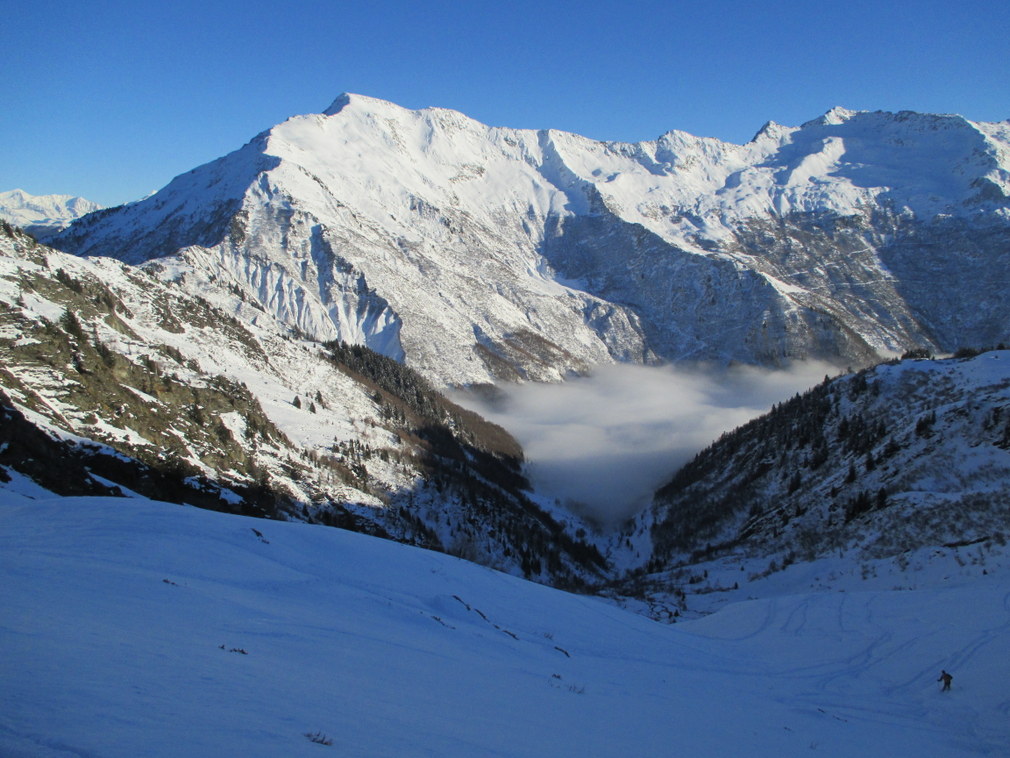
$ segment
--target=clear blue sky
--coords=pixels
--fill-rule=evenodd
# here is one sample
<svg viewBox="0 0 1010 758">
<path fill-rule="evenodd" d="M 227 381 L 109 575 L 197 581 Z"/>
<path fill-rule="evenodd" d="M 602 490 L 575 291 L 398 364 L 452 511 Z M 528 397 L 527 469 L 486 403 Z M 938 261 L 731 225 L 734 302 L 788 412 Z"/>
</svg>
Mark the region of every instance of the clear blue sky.
<svg viewBox="0 0 1010 758">
<path fill-rule="evenodd" d="M 0 191 L 19 187 L 34 194 L 70 193 L 108 205 L 129 201 L 163 186 L 174 176 L 237 148 L 257 133 L 295 114 L 322 111 L 342 91 L 388 99 L 406 107 L 447 106 L 491 125 L 569 130 L 600 140 L 644 141 L 673 129 L 745 143 L 768 119 L 795 126 L 833 107 L 959 113 L 973 120 L 994 121 L 1010 118 L 1010 3 L 1006 0 L 874 0 L 733 2 L 729 0 L 603 2 L 599 0 L 406 1 L 261 3 L 213 0 L 75 2 L 39 0 L 6 4 L 2 14 L 0 137 Z"/>
</svg>

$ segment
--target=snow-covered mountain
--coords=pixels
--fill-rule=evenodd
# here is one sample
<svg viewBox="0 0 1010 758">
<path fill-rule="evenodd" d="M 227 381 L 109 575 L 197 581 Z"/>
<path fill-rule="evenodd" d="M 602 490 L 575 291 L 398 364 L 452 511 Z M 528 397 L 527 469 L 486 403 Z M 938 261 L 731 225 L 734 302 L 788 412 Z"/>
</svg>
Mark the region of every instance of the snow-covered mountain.
<svg viewBox="0 0 1010 758">
<path fill-rule="evenodd" d="M 552 590 L 438 554 L 319 526 L 262 521 L 137 499 L 81 498 L 54 500 L 20 482 L 0 491 L 0 680 L 0 753 L 6 758 L 236 756 L 263 758 L 310 756 L 684 756 L 773 758 L 802 755 L 874 758 L 1003 755 L 1010 740 L 1006 683 L 1010 673 L 1006 600 L 1010 589 L 1010 555 L 997 546 L 978 564 L 976 548 L 929 551 L 918 589 L 894 589 L 895 578 L 848 576 L 835 593 L 803 591 L 798 583 L 699 620 L 664 626 L 593 599 Z M 936 680 L 942 669 L 954 674 L 952 691 L 942 693 Z M 827 560 L 812 569 L 825 574 L 839 566 Z"/>
<path fill-rule="evenodd" d="M 769 123 L 745 146 L 673 132 L 644 143 L 601 143 L 568 133 L 487 127 L 457 112 L 436 108 L 412 111 L 367 96 L 343 95 L 322 114 L 297 116 L 259 135 L 241 149 L 181 176 L 144 201 L 86 217 L 53 243 L 76 254 L 112 256 L 185 281 L 188 290 L 210 297 L 229 295 L 241 318 L 256 320 L 262 310 L 313 338 L 364 344 L 410 365 L 440 384 L 478 383 L 496 379 L 555 380 L 604 362 L 703 359 L 778 364 L 793 358 L 822 358 L 858 366 L 914 347 L 951 351 L 964 344 L 993 344 L 1009 335 L 1010 123 L 974 123 L 959 116 L 849 111 L 838 108 L 797 128 Z"/>
<path fill-rule="evenodd" d="M 302 339 L 266 310 L 244 323 L 229 314 L 227 297 L 217 304 L 188 292 L 184 276 L 155 276 L 150 268 L 59 253 L 6 226 L 0 236 L 0 402 L 3 406 L 0 463 L 63 495 L 130 492 L 230 511 L 343 526 L 446 551 L 539 581 L 568 585 L 618 578 L 627 567 L 639 570 L 619 591 L 630 597 L 662 587 L 664 609 L 685 605 L 679 598 L 700 561 L 808 561 L 842 549 L 859 561 L 952 542 L 997 539 L 1010 489 L 1010 354 L 999 350 L 943 361 L 911 359 L 828 381 L 721 440 L 678 473 L 624 535 L 601 532 L 532 491 L 521 470 L 524 453 L 507 432 L 450 403 L 408 367 L 361 347 Z M 694 589 L 724 588 L 721 577 Z M 647 588 L 638 581 L 643 570 L 654 576 Z M 739 595 L 746 596 L 748 583 L 734 580 Z"/>
<path fill-rule="evenodd" d="M 1010 350 L 993 350 L 942 360 L 921 357 L 891 362 L 831 380 L 776 406 L 771 412 L 723 436 L 686 465 L 656 494 L 652 506 L 640 513 L 628 535 L 643 562 L 626 594 L 637 595 L 648 589 L 676 597 L 682 609 L 701 610 L 750 595 L 754 583 L 791 565 L 842 555 L 850 567 L 874 561 L 891 562 L 902 586 L 915 586 L 920 553 L 966 546 L 976 551 L 1007 543 L 1010 509 Z M 832 589 L 833 580 L 824 574 L 811 588 Z"/>
<path fill-rule="evenodd" d="M 444 551 L 529 578 L 572 586 L 600 575 L 605 566 L 597 551 L 573 536 L 562 513 L 555 517 L 531 499 L 521 470 L 522 449 L 504 430 L 449 402 L 412 370 L 364 348 L 298 339 L 277 322 L 245 323 L 175 282 L 108 258 L 87 259 L 59 253 L 0 221 L 0 481 L 16 472 L 59 494 L 138 494 L 227 511 L 340 526 Z"/>
<path fill-rule="evenodd" d="M 76 219 L 91 212 L 101 209 L 100 205 L 84 198 L 62 194 L 55 194 L 36 196 L 19 189 L 0 192 L 0 218 L 26 230 L 38 239 L 47 239 L 63 229 Z"/>
<path fill-rule="evenodd" d="M 350 755 L 507 754 L 869 755 L 998 755 L 1007 743 L 1007 504 L 1010 500 L 1010 353 L 1001 349 L 926 361 L 926 351 L 1006 341 L 1009 321 L 1008 124 L 976 124 L 957 117 L 835 111 L 797 128 L 769 124 L 743 147 L 672 132 L 649 144 L 597 143 L 571 134 L 490 128 L 447 110 L 408 111 L 380 101 L 344 95 L 324 114 L 296 117 L 135 204 L 88 214 L 59 237 L 60 253 L 0 221 L 0 680 L 0 753 L 7 755 L 297 755 L 331 745 Z M 520 447 L 504 430 L 446 400 L 436 386 L 510 379 L 556 380 L 601 363 L 707 358 L 770 363 L 811 356 L 859 364 L 913 346 L 915 355 L 826 382 L 719 440 L 676 474 L 624 533 L 604 533 L 529 488 Z M 600 598 L 566 595 L 516 578 L 597 592 Z M 955 692 L 936 693 L 939 668 L 955 673 Z M 669 627 L 617 608 L 684 623 Z M 465 558 L 416 552 L 395 540 Z M 320 524 L 391 538 L 380 542 Z M 226 515 L 149 502 L 194 504 Z"/>
</svg>

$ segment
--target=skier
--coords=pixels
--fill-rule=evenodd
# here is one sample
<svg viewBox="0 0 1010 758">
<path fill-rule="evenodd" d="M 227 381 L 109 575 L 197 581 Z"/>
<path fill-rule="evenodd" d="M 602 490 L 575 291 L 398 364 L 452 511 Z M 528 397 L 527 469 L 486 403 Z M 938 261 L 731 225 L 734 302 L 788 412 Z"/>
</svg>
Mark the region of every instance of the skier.
<svg viewBox="0 0 1010 758">
<path fill-rule="evenodd" d="M 952 675 L 942 669 L 940 676 L 937 681 L 939 682 L 943 681 L 943 685 L 940 691 L 947 691 L 951 689 Z"/>
</svg>

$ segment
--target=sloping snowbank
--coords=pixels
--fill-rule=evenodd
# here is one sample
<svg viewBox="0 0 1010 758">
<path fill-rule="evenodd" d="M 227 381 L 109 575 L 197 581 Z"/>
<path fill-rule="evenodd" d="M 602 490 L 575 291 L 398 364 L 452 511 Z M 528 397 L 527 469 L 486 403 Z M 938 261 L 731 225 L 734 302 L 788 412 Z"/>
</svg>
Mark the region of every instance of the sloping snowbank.
<svg viewBox="0 0 1010 758">
<path fill-rule="evenodd" d="M 534 585 L 453 558 L 330 528 L 257 520 L 137 499 L 90 498 L 33 500 L 9 490 L 0 491 L 0 750 L 3 756 L 407 756 L 678 755 L 691 756 L 916 756 L 1001 755 L 1010 743 L 1010 582 L 990 575 L 955 589 L 812 594 L 739 603 L 705 619 L 666 627 L 599 601 Z M 955 674 L 953 692 L 939 693 L 940 667 Z M 319 733 L 333 742 L 329 750 L 305 737 Z"/>
</svg>

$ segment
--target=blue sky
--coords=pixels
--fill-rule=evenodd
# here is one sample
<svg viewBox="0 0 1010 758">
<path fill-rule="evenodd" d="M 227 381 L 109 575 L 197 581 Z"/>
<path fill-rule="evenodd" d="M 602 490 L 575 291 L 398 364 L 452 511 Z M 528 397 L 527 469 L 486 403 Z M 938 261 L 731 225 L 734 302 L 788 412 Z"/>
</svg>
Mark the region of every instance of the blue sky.
<svg viewBox="0 0 1010 758">
<path fill-rule="evenodd" d="M 852 109 L 956 112 L 978 121 L 1010 119 L 1010 4 L 1006 0 L 833 2 L 696 0 L 692 2 L 421 1 L 253 3 L 230 0 L 89 3 L 37 0 L 5 6 L 0 62 L 5 91 L 0 116 L 0 190 L 20 188 L 35 194 L 70 193 L 108 205 L 129 201 L 163 186 L 174 176 L 241 146 L 257 133 L 295 114 L 321 111 L 344 90 L 386 99 L 407 107 L 447 106 L 493 126 L 567 129 L 599 140 L 650 140 L 671 129 L 745 143 L 768 119 L 795 126 L 839 104 Z"/>
</svg>

